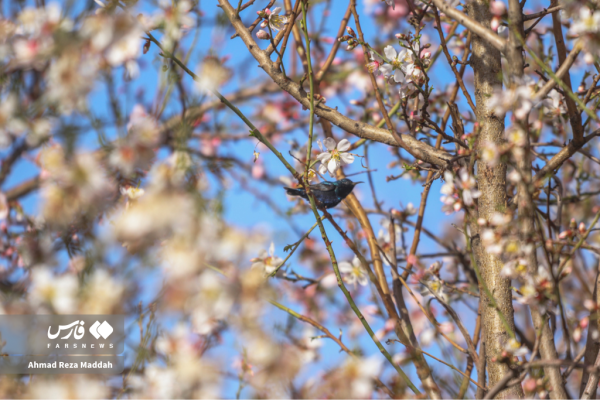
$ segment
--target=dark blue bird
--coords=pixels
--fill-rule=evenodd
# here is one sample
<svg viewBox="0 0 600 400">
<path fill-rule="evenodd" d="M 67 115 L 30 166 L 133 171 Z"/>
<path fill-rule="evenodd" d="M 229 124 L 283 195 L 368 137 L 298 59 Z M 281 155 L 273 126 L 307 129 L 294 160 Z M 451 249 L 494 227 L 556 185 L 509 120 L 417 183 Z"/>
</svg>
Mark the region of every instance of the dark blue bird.
<svg viewBox="0 0 600 400">
<path fill-rule="evenodd" d="M 342 179 L 334 182 L 325 181 L 317 184 L 313 184 L 309 186 L 314 197 L 317 207 L 322 208 L 332 208 L 336 206 L 351 193 L 355 185 L 362 182 L 353 182 L 348 179 Z M 287 194 L 293 196 L 299 196 L 305 199 L 308 199 L 306 192 L 304 188 L 291 188 L 285 187 Z"/>
</svg>

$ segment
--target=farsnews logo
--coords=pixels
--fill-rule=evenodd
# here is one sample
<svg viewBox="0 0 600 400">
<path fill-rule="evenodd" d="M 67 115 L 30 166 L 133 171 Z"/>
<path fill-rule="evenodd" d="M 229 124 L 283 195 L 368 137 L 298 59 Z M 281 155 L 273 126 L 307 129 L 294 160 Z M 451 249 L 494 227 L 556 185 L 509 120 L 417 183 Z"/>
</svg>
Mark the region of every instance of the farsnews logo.
<svg viewBox="0 0 600 400">
<path fill-rule="evenodd" d="M 97 339 L 99 339 L 100 335 L 103 339 L 106 339 L 112 334 L 113 330 L 112 326 L 106 321 L 104 321 L 101 325 L 99 321 L 97 321 L 90 327 L 89 332 Z"/>
<path fill-rule="evenodd" d="M 48 331 L 48 339 L 57 339 L 63 332 L 67 334 L 59 339 L 70 339 L 72 335 L 74 339 L 79 340 L 84 336 L 85 330 L 83 326 L 85 322 L 82 320 L 78 320 L 66 325 L 59 325 L 56 333 L 52 333 L 52 326 L 49 326 Z M 101 338 L 106 339 L 113 333 L 113 328 L 107 321 L 101 322 L 97 321 L 90 327 L 89 332 L 97 339 Z"/>
</svg>

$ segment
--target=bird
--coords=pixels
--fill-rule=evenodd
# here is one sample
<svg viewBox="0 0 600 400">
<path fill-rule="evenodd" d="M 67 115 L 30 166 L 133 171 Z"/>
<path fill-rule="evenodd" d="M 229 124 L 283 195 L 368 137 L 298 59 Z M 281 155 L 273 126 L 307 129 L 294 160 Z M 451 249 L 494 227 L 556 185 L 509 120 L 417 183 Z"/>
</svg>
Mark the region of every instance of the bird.
<svg viewBox="0 0 600 400">
<path fill-rule="evenodd" d="M 309 186 L 314 197 L 317 207 L 328 209 L 336 206 L 350 194 L 356 185 L 364 182 L 354 182 L 349 179 L 342 179 L 334 182 L 326 181 L 315 184 Z M 299 196 L 305 199 L 308 199 L 306 192 L 304 188 L 294 188 L 284 187 L 288 195 L 295 196 Z"/>
</svg>

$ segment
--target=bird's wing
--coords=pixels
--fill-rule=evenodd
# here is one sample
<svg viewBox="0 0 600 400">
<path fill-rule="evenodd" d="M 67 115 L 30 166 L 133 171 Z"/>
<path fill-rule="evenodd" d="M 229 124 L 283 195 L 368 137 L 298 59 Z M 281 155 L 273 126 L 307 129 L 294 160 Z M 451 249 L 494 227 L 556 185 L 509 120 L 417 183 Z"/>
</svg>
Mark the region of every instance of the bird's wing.
<svg viewBox="0 0 600 400">
<path fill-rule="evenodd" d="M 319 183 L 310 185 L 311 190 L 317 190 L 325 192 L 327 191 L 331 191 L 335 190 L 336 186 L 333 182 L 326 181 Z"/>
</svg>

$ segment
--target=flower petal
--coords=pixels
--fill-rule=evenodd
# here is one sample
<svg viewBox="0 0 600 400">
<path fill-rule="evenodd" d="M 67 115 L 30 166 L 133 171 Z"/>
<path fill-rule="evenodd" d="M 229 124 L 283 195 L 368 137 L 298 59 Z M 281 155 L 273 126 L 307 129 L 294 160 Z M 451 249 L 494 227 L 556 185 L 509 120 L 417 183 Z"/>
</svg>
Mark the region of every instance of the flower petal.
<svg viewBox="0 0 600 400">
<path fill-rule="evenodd" d="M 271 12 L 271 14 L 279 14 L 281 11 L 281 7 L 278 7 L 274 8 Z"/>
<path fill-rule="evenodd" d="M 327 152 L 322 152 L 324 153 L 321 153 L 317 156 L 317 160 L 323 162 L 324 162 L 330 159 L 331 157 L 331 153 Z"/>
<path fill-rule="evenodd" d="M 395 70 L 394 73 L 394 78 L 395 82 L 400 83 L 402 83 L 404 80 L 404 75 L 401 70 Z"/>
<path fill-rule="evenodd" d="M 343 261 L 338 264 L 339 271 L 343 273 L 348 273 L 352 272 L 353 268 L 351 264 L 349 262 Z"/>
<path fill-rule="evenodd" d="M 384 53 L 388 59 L 388 60 L 392 61 L 396 59 L 397 55 L 397 53 L 395 49 L 391 46 L 389 45 L 384 48 Z"/>
<path fill-rule="evenodd" d="M 362 286 L 366 286 L 368 283 L 368 279 L 366 275 L 365 274 L 361 274 L 361 275 L 357 277 L 358 284 Z"/>
<path fill-rule="evenodd" d="M 350 164 L 354 162 L 354 157 L 352 154 L 348 153 L 341 153 L 340 156 L 341 161 L 345 164 Z"/>
<path fill-rule="evenodd" d="M 327 171 L 327 165 L 325 163 L 321 163 L 318 169 L 319 173 L 322 175 L 324 175 Z"/>
<path fill-rule="evenodd" d="M 269 248 L 269 255 L 272 256 L 274 255 L 274 244 L 272 241 Z"/>
<path fill-rule="evenodd" d="M 338 168 L 339 170 L 340 165 L 338 160 L 332 158 L 328 163 L 327 166 L 327 168 L 330 174 L 333 176 L 337 170 Z"/>
<path fill-rule="evenodd" d="M 389 64 L 384 64 L 379 67 L 379 71 L 386 77 L 391 75 L 393 70 L 393 67 Z"/>
<path fill-rule="evenodd" d="M 347 151 L 351 146 L 350 142 L 346 139 L 342 139 L 337 145 L 337 150 L 341 152 L 342 151 Z"/>
<path fill-rule="evenodd" d="M 323 151 L 323 146 L 320 140 L 321 139 L 317 139 L 317 143 L 319 147 L 320 150 Z"/>
<path fill-rule="evenodd" d="M 334 139 L 329 137 L 325 139 L 324 140 L 323 142 L 327 150 L 331 151 L 336 149 L 336 143 Z"/>
</svg>

